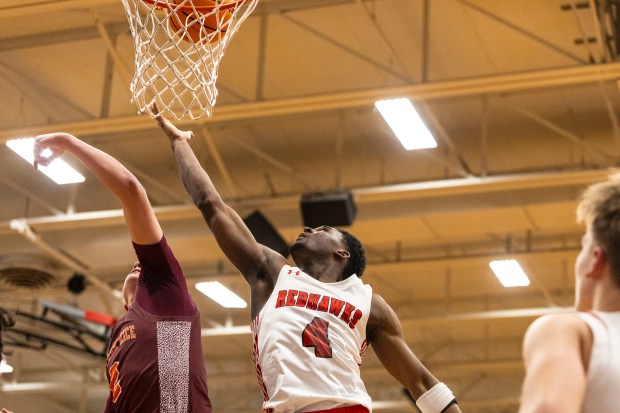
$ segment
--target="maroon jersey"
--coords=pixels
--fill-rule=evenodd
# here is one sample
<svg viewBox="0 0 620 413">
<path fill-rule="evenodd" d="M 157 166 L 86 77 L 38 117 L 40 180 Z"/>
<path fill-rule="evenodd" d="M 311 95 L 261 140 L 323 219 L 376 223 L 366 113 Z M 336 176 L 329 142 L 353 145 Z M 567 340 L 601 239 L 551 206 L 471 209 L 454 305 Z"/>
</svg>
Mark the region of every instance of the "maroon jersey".
<svg viewBox="0 0 620 413">
<path fill-rule="evenodd" d="M 134 245 L 142 268 L 133 305 L 128 312 L 114 327 L 108 349 L 106 371 L 110 386 L 110 392 L 105 411 L 109 413 L 135 412 L 144 413 L 211 413 L 212 409 L 207 390 L 207 379 L 201 343 L 200 315 L 189 294 L 182 271 L 165 239 L 164 237 L 157 245 Z"/>
</svg>

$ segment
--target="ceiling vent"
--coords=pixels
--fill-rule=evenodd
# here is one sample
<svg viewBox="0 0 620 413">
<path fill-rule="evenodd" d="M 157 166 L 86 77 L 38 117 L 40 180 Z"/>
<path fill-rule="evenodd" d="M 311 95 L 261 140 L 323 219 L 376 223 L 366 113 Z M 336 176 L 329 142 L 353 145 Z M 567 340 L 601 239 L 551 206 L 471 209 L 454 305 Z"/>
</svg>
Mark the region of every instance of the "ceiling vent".
<svg viewBox="0 0 620 413">
<path fill-rule="evenodd" d="M 19 255 L 17 256 L 10 256 L 0 257 L 0 287 L 5 286 L 11 288 L 18 288 L 32 290 L 40 290 L 50 285 L 56 278 L 52 273 L 53 266 L 47 261 L 36 255 Z"/>
</svg>

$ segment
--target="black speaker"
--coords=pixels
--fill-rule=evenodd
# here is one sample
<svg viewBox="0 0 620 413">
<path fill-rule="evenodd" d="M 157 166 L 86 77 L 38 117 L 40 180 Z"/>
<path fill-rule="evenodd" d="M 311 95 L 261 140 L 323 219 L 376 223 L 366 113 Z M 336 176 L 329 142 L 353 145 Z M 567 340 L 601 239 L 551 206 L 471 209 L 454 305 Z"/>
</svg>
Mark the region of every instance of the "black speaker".
<svg viewBox="0 0 620 413">
<path fill-rule="evenodd" d="M 255 211 L 243 220 L 258 243 L 268 247 L 286 257 L 289 255 L 288 245 L 271 224 L 259 211 Z"/>
<path fill-rule="evenodd" d="M 323 225 L 332 226 L 348 226 L 352 224 L 356 215 L 356 206 L 350 191 L 346 190 L 342 191 L 336 191 L 309 193 L 303 194 L 301 200 L 301 208 L 304 225 L 308 227 L 315 228 Z"/>
<path fill-rule="evenodd" d="M 74 273 L 72 277 L 67 281 L 67 287 L 69 291 L 75 294 L 79 294 L 85 290 L 86 286 L 86 279 L 84 275 L 80 273 Z"/>
</svg>

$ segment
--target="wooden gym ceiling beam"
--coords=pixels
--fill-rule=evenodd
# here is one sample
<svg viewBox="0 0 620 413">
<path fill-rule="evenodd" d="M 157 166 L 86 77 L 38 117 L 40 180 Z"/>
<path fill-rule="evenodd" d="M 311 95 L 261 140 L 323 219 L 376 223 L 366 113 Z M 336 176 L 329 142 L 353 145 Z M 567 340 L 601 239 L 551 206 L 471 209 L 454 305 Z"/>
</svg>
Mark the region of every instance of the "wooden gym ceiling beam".
<svg viewBox="0 0 620 413">
<path fill-rule="evenodd" d="M 446 81 L 385 88 L 302 97 L 220 106 L 216 106 L 212 117 L 194 121 L 186 120 L 178 125 L 195 125 L 207 122 L 226 122 L 286 116 L 315 112 L 339 110 L 373 106 L 376 100 L 401 96 L 417 100 L 429 100 L 454 98 L 489 94 L 510 93 L 558 87 L 616 81 L 620 76 L 620 61 L 602 65 L 592 65 L 532 72 Z M 69 130 L 82 137 L 96 134 L 133 132 L 155 128 L 153 120 L 146 116 L 131 115 L 119 117 L 0 130 L 0 145 L 17 136 L 32 136 L 47 132 L 51 129 Z"/>
<path fill-rule="evenodd" d="M 27 239 L 45 254 L 56 262 L 67 267 L 69 269 L 84 274 L 93 285 L 101 291 L 106 293 L 118 300 L 122 300 L 123 296 L 122 291 L 114 289 L 106 282 L 101 279 L 95 274 L 84 264 L 64 251 L 57 248 L 43 239 L 41 235 L 34 232 L 24 219 L 13 219 L 10 225 L 13 230 Z"/>
<path fill-rule="evenodd" d="M 120 7 L 119 0 L 62 0 L 60 1 L 50 1 L 43 3 L 12 6 L 0 6 L 0 13 L 3 18 L 18 18 L 26 15 L 47 14 L 61 12 L 72 9 L 82 9 L 87 10 L 97 7 Z M 314 8 L 328 7 L 346 4 L 353 4 L 357 0 L 274 0 L 268 1 L 262 0 L 258 5 L 252 16 L 267 14 L 288 12 Z M 376 2 L 381 0 L 365 0 L 368 2 Z"/>
<path fill-rule="evenodd" d="M 99 38 L 103 23 L 97 25 L 50 32 L 43 32 L 0 39 L 0 52 L 38 47 L 61 43 L 89 40 Z M 272 14 L 279 14 L 313 8 L 318 8 L 350 3 L 363 3 L 363 0 L 286 0 L 277 2 L 259 3 L 251 17 L 266 16 Z M 66 1 L 35 6 L 29 5 L 6 8 L 0 7 L 1 18 L 17 17 L 21 15 L 27 15 L 33 12 L 41 13 L 49 8 L 51 12 L 65 10 L 71 7 L 80 7 L 86 9 L 90 8 L 90 2 L 94 6 L 98 4 L 116 4 L 119 0 L 102 0 L 98 2 L 87 0 L 82 2 L 76 1 Z M 105 25 L 105 29 L 111 37 L 122 33 L 130 35 L 130 28 L 126 21 L 120 22 L 109 22 Z M 96 13 L 92 7 L 92 13 Z"/>
<path fill-rule="evenodd" d="M 574 308 L 564 307 L 539 307 L 535 308 L 526 308 L 499 310 L 482 311 L 476 312 L 451 314 L 432 317 L 418 318 L 400 318 L 400 322 L 404 329 L 437 326 L 443 326 L 451 324 L 466 322 L 485 322 L 494 320 L 501 321 L 523 318 L 536 318 L 544 315 L 557 314 L 562 314 L 574 311 Z M 208 328 L 201 329 L 201 337 L 243 335 L 248 335 L 252 333 L 249 325 L 238 325 L 236 326 L 231 326 Z"/>
<path fill-rule="evenodd" d="M 572 186 L 585 186 L 605 179 L 610 172 L 603 169 L 588 170 L 556 173 L 542 173 L 498 176 L 494 177 L 453 179 L 363 188 L 351 188 L 357 204 L 391 201 L 396 199 L 403 200 L 421 199 L 465 195 L 475 196 L 486 193 L 497 193 L 528 189 L 536 189 Z M 97 226 L 119 225 L 124 222 L 122 209 L 86 212 L 26 219 L 25 222 L 39 232 L 54 230 L 72 230 Z M 228 202 L 233 208 L 282 209 L 298 208 L 300 194 L 293 194 L 274 197 L 243 199 Z M 154 207 L 155 213 L 160 221 L 169 221 L 198 218 L 200 212 L 192 205 L 170 205 Z M 0 234 L 11 232 L 11 221 L 0 222 Z"/>
<path fill-rule="evenodd" d="M 55 1 L 48 1 L 44 3 L 38 2 L 40 3 L 18 5 L 0 6 L 0 15 L 4 18 L 18 18 L 27 15 L 36 15 L 43 14 L 48 15 L 52 13 L 62 12 L 67 10 L 76 9 L 82 9 L 87 10 L 97 6 L 112 6 L 116 7 L 120 2 L 116 0 L 57 0 Z"/>
<path fill-rule="evenodd" d="M 95 39 L 100 37 L 100 33 L 97 27 L 91 26 L 50 32 L 46 32 L 1 39 L 0 44 L 0 52 L 31 48 L 34 47 L 48 46 L 54 44 Z M 106 30 L 113 36 L 122 33 L 130 34 L 130 30 L 127 22 L 106 25 Z M 4 13 L 1 8 L 0 13 Z"/>
</svg>

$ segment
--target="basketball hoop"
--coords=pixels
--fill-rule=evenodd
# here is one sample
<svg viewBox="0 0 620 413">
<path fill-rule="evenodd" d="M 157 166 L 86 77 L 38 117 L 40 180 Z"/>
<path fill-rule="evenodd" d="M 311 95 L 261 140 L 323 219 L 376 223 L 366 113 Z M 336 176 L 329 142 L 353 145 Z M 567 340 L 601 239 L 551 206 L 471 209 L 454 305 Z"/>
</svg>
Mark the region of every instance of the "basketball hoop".
<svg viewBox="0 0 620 413">
<path fill-rule="evenodd" d="M 210 116 L 217 97 L 216 83 L 219 65 L 229 41 L 237 31 L 242 22 L 249 16 L 256 6 L 257 0 L 122 0 L 128 18 L 135 47 L 135 73 L 130 86 L 133 101 L 137 106 L 140 114 L 145 111 L 154 116 L 150 108 L 151 102 L 156 102 L 161 114 L 166 112 L 178 120 L 188 116 L 192 119 L 197 119 L 205 115 Z"/>
</svg>

